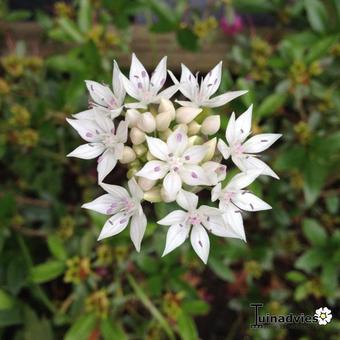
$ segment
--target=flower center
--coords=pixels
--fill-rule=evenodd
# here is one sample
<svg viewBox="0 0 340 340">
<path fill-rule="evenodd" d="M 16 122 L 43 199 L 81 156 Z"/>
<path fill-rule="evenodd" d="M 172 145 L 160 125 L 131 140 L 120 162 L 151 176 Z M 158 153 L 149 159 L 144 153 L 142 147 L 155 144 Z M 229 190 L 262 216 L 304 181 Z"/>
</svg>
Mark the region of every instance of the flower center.
<svg viewBox="0 0 340 340">
<path fill-rule="evenodd" d="M 132 199 L 124 198 L 121 202 L 122 207 L 121 211 L 123 211 L 127 214 L 129 214 L 133 213 L 136 207 L 136 205 L 134 201 Z"/>
<path fill-rule="evenodd" d="M 169 159 L 168 164 L 169 162 L 170 168 L 171 170 L 176 172 L 182 167 L 183 163 L 183 159 L 180 157 L 173 156 L 172 154 L 169 154 Z"/>
<path fill-rule="evenodd" d="M 115 135 L 113 134 L 104 134 L 103 137 L 103 144 L 107 147 L 105 148 L 109 148 L 113 149 L 117 144 L 117 139 Z"/>
<path fill-rule="evenodd" d="M 197 225 L 201 224 L 202 220 L 202 218 L 198 212 L 196 211 L 189 213 L 188 219 L 188 223 L 190 223 L 192 225 Z"/>
<path fill-rule="evenodd" d="M 235 192 L 227 191 L 229 192 L 224 193 L 222 198 L 223 202 L 227 204 L 228 203 L 230 202 L 235 195 Z"/>
<path fill-rule="evenodd" d="M 234 145 L 233 148 L 233 153 L 239 155 L 243 154 L 244 150 L 243 145 L 239 143 L 238 143 Z"/>
</svg>

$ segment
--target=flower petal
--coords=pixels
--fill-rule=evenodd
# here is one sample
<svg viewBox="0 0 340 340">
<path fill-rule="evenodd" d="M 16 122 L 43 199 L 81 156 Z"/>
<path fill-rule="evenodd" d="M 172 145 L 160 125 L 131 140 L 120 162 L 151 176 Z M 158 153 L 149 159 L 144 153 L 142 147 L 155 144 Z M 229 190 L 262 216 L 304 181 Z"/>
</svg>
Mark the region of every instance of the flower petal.
<svg viewBox="0 0 340 340">
<path fill-rule="evenodd" d="M 78 113 L 76 114 L 71 115 L 78 120 L 86 119 L 89 120 L 94 120 L 94 112 L 93 108 Z"/>
<path fill-rule="evenodd" d="M 186 97 L 192 101 L 195 99 L 199 89 L 199 85 L 196 78 L 187 67 L 183 64 L 181 64 L 181 69 L 180 88 L 180 92 Z"/>
<path fill-rule="evenodd" d="M 90 202 L 83 204 L 82 207 L 83 208 L 91 210 L 98 212 L 102 214 L 111 215 L 115 214 L 120 208 L 118 204 L 117 205 L 117 201 L 112 195 L 108 194 L 105 194 L 101 196 Z"/>
<path fill-rule="evenodd" d="M 157 221 L 158 224 L 165 225 L 184 224 L 187 216 L 187 213 L 181 210 L 176 210 L 171 212 L 161 220 Z"/>
<path fill-rule="evenodd" d="M 116 61 L 114 60 L 113 74 L 112 79 L 112 83 L 114 94 L 118 102 L 117 103 L 118 106 L 121 106 L 123 104 L 124 100 L 126 94 L 121 77 L 121 72 L 118 65 Z"/>
<path fill-rule="evenodd" d="M 119 233 L 125 229 L 128 223 L 130 218 L 125 215 L 125 213 L 121 212 L 120 212 L 108 219 L 104 225 L 98 238 L 98 241 L 103 239 L 109 237 L 113 236 Z"/>
<path fill-rule="evenodd" d="M 105 149 L 104 145 L 100 143 L 89 143 L 81 145 L 66 156 L 68 157 L 74 157 L 84 159 L 92 159 L 97 157 L 101 154 L 102 154 Z"/>
<path fill-rule="evenodd" d="M 141 244 L 146 228 L 147 224 L 147 220 L 145 214 L 144 214 L 141 206 L 140 206 L 137 213 L 132 216 L 130 227 L 130 237 L 138 253 L 140 250 Z"/>
<path fill-rule="evenodd" d="M 179 88 L 179 84 L 175 85 L 170 86 L 162 91 L 156 96 L 154 98 L 152 102 L 155 103 L 160 103 L 161 99 L 168 99 L 172 97 L 178 90 Z"/>
<path fill-rule="evenodd" d="M 101 139 L 100 133 L 102 132 L 100 128 L 97 123 L 93 120 L 81 119 L 70 119 L 66 118 L 67 122 L 72 126 L 85 141 L 90 142 L 99 142 Z"/>
<path fill-rule="evenodd" d="M 190 237 L 190 239 L 192 246 L 196 253 L 206 265 L 207 261 L 209 254 L 210 248 L 210 244 L 209 237 L 205 229 L 200 225 L 194 225 L 192 229 Z"/>
<path fill-rule="evenodd" d="M 201 162 L 205 156 L 208 150 L 209 149 L 205 146 L 201 145 L 195 145 L 186 149 L 183 154 L 184 162 L 190 164 L 197 164 Z"/>
<path fill-rule="evenodd" d="M 99 83 L 94 81 L 86 80 L 85 82 L 89 92 L 92 98 L 95 102 L 96 103 L 100 105 L 111 109 L 112 108 L 116 108 L 117 106 L 116 99 L 113 94 L 111 90 L 107 85 L 103 85 Z"/>
<path fill-rule="evenodd" d="M 130 81 L 132 82 L 139 91 L 148 91 L 149 89 L 149 76 L 146 70 L 143 65 L 136 56 L 134 52 L 132 55 L 132 59 L 131 64 L 129 76 Z"/>
<path fill-rule="evenodd" d="M 227 146 L 227 144 L 221 139 L 219 139 L 217 145 L 218 150 L 219 150 L 222 155 L 224 159 L 228 159 L 230 156 L 231 152 L 231 148 Z"/>
<path fill-rule="evenodd" d="M 174 154 L 175 155 L 182 155 L 188 144 L 188 139 L 187 135 L 182 127 L 180 127 L 170 134 L 167 140 L 167 144 L 168 146 L 169 152 Z"/>
<path fill-rule="evenodd" d="M 243 191 L 242 193 L 238 193 L 232 200 L 235 205 L 241 209 L 247 211 L 256 211 L 267 210 L 271 209 L 271 206 L 253 194 L 249 192 Z"/>
<path fill-rule="evenodd" d="M 204 98 L 209 99 L 211 95 L 212 95 L 216 92 L 219 87 L 221 82 L 222 68 L 222 61 L 220 61 L 205 77 L 201 85 L 201 86 L 200 90 Z"/>
<path fill-rule="evenodd" d="M 125 90 L 132 98 L 139 99 L 141 98 L 140 92 L 133 82 L 132 82 L 123 74 L 121 74 L 120 77 L 121 79 Z M 128 107 L 127 105 L 124 106 Z"/>
<path fill-rule="evenodd" d="M 113 151 L 107 149 L 98 160 L 97 168 L 98 176 L 98 182 L 102 182 L 105 177 L 113 170 L 116 165 L 117 161 L 117 159 Z"/>
<path fill-rule="evenodd" d="M 225 136 L 226 136 L 226 139 L 230 147 L 234 142 L 235 141 L 237 136 L 237 132 L 235 128 L 235 113 L 233 112 L 228 122 L 228 123 Z M 222 152 L 221 149 L 220 151 Z"/>
<path fill-rule="evenodd" d="M 176 224 L 169 227 L 166 238 L 166 243 L 164 251 L 162 255 L 163 257 L 179 246 L 184 243 L 184 242 L 188 236 L 190 229 L 191 228 L 187 225 L 181 224 Z"/>
<path fill-rule="evenodd" d="M 202 104 L 202 106 L 214 108 L 215 107 L 219 107 L 224 105 L 234 99 L 248 92 L 249 91 L 232 91 L 217 96 L 208 100 L 205 100 Z"/>
<path fill-rule="evenodd" d="M 102 112 L 95 108 L 94 109 L 94 117 L 95 121 L 103 132 L 107 133 L 114 134 L 115 128 L 113 123 L 111 119 L 110 119 L 106 116 L 102 114 Z"/>
<path fill-rule="evenodd" d="M 196 209 L 198 202 L 198 197 L 196 194 L 186 191 L 182 189 L 179 192 L 176 199 L 177 204 L 187 211 L 191 211 Z"/>
<path fill-rule="evenodd" d="M 272 134 L 268 133 L 266 134 L 262 134 L 256 135 L 251 138 L 243 144 L 243 149 L 245 153 L 258 153 L 263 151 L 270 147 L 270 146 L 283 135 L 279 134 Z"/>
<path fill-rule="evenodd" d="M 182 182 L 180 177 L 177 172 L 170 171 L 165 177 L 163 181 L 163 187 L 165 191 L 166 195 L 169 199 L 170 200 L 175 200 L 178 193 L 182 186 Z"/>
<path fill-rule="evenodd" d="M 166 70 L 167 64 L 167 58 L 166 56 L 161 59 L 161 60 L 154 71 L 151 77 L 150 88 L 150 89 L 155 96 L 158 92 L 163 86 L 166 80 L 167 76 L 167 68 Z"/>
<path fill-rule="evenodd" d="M 251 127 L 252 113 L 253 106 L 252 104 L 249 108 L 236 119 L 234 127 L 236 136 L 237 136 L 237 142 L 239 143 L 243 143 L 243 141 L 247 138 L 251 131 Z"/>
<path fill-rule="evenodd" d="M 185 183 L 191 186 L 205 185 L 209 185 L 209 179 L 208 179 L 206 174 L 201 166 L 195 165 L 184 164 L 179 170 L 179 174 L 184 183 Z"/>
<path fill-rule="evenodd" d="M 116 131 L 116 136 L 117 140 L 118 140 L 122 143 L 126 143 L 128 135 L 128 123 L 125 121 L 121 121 L 118 126 L 117 130 Z"/>
<path fill-rule="evenodd" d="M 130 197 L 126 189 L 120 186 L 107 184 L 102 182 L 100 183 L 99 183 L 102 188 L 111 195 L 117 200 L 121 200 L 130 199 Z"/>
<path fill-rule="evenodd" d="M 232 157 L 233 162 L 242 170 L 245 171 L 253 169 L 257 169 L 261 170 L 261 175 L 265 175 L 273 177 L 277 179 L 279 179 L 278 175 L 264 162 L 258 158 L 253 156 L 247 156 L 240 159 L 235 159 L 237 158 Z M 235 163 L 237 162 L 238 164 Z"/>
<path fill-rule="evenodd" d="M 224 212 L 223 217 L 226 223 L 229 228 L 230 236 L 227 237 L 230 237 L 239 238 L 245 241 L 246 241 L 246 238 L 243 224 L 243 220 L 241 212 L 238 208 L 231 204 L 226 207 L 222 207 Z"/>
<path fill-rule="evenodd" d="M 218 199 L 221 193 L 221 185 L 222 187 L 221 183 L 219 183 L 212 189 L 211 194 L 211 201 L 214 202 Z"/>
<path fill-rule="evenodd" d="M 219 182 L 224 180 L 226 176 L 226 169 L 227 169 L 226 165 L 221 164 L 213 161 L 209 161 L 202 164 L 202 167 L 205 172 L 207 177 L 209 181 L 209 185 L 215 185 Z"/>
<path fill-rule="evenodd" d="M 139 200 L 143 200 L 142 199 L 144 195 L 144 193 L 143 191 L 139 186 L 136 181 L 134 177 L 133 177 L 128 181 L 128 185 L 130 193 L 131 193 L 131 197 L 135 198 Z"/>
<path fill-rule="evenodd" d="M 142 169 L 137 172 L 136 175 L 137 176 L 143 177 L 147 178 L 151 180 L 156 180 L 162 178 L 166 175 L 169 170 L 169 166 L 165 163 L 161 161 L 153 160 L 145 164 Z"/>
<path fill-rule="evenodd" d="M 242 189 L 246 187 L 252 183 L 261 173 L 261 170 L 254 169 L 252 170 L 247 170 L 249 171 L 239 173 L 232 178 L 226 187 L 228 189 Z"/>
<path fill-rule="evenodd" d="M 146 136 L 146 138 L 149 150 L 152 155 L 158 159 L 162 160 L 164 161 L 168 159 L 169 149 L 167 144 L 161 140 L 157 138 L 151 137 Z"/>
</svg>

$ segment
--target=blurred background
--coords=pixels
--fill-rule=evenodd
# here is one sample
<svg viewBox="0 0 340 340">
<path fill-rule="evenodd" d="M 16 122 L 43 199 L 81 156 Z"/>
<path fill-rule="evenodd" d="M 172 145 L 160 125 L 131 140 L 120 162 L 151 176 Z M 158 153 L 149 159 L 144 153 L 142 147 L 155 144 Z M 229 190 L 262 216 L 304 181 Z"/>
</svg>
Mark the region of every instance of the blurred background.
<svg viewBox="0 0 340 340">
<path fill-rule="evenodd" d="M 339 339 L 340 327 L 339 314 L 340 222 L 339 211 L 340 135 L 339 56 L 340 2 L 336 0 L 227 0 L 221 1 L 103 0 L 46 1 L 2 0 L 0 6 L 0 339 L 50 340 L 149 339 Z M 220 91 L 248 89 L 249 93 L 218 110 L 224 129 L 232 112 L 242 113 L 250 104 L 254 104 L 253 132 L 282 132 L 283 137 L 266 155 L 266 159 L 281 178 L 279 182 L 264 176 L 251 189 L 272 206 L 273 210 L 253 214 L 244 220 L 248 243 L 237 240 L 213 238 L 208 266 L 203 265 L 188 244 L 161 259 L 167 228 L 156 225 L 155 221 L 174 208 L 168 204 L 145 205 L 149 223 L 140 254 L 135 252 L 127 232 L 99 243 L 95 240 L 106 218 L 81 209 L 81 205 L 102 193 L 96 182 L 96 162 L 65 158 L 79 144 L 80 139 L 64 119 L 87 108 L 88 100 L 84 79 L 111 83 L 112 60 L 116 59 L 124 73 L 129 68 L 131 52 L 135 52 L 150 72 L 163 55 L 168 55 L 168 66 L 178 77 L 181 61 L 194 71 L 205 73 L 223 59 L 224 72 Z M 264 303 L 263 314 L 314 314 L 316 308 L 326 306 L 333 311 L 333 319 L 328 325 L 253 329 L 253 309 L 248 305 L 255 302 Z M 127 170 L 120 165 L 106 181 L 120 185 Z"/>
</svg>

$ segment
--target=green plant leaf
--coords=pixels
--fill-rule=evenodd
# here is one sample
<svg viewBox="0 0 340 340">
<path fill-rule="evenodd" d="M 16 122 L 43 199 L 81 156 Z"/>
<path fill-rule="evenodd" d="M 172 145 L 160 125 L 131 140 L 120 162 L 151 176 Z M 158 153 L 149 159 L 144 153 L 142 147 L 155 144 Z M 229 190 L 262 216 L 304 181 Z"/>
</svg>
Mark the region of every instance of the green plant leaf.
<svg viewBox="0 0 340 340">
<path fill-rule="evenodd" d="M 178 43 L 185 49 L 192 51 L 197 51 L 199 46 L 198 45 L 198 38 L 190 29 L 186 28 L 182 29 L 179 29 L 176 34 Z"/>
<path fill-rule="evenodd" d="M 307 13 L 307 17 L 311 26 L 315 31 L 319 32 L 323 32 L 326 30 L 328 23 L 327 25 L 328 20 L 327 17 L 328 17 L 326 9 L 323 3 L 319 0 L 305 0 L 304 2 L 306 11 Z"/>
<path fill-rule="evenodd" d="M 81 31 L 85 33 L 88 32 L 91 26 L 91 4 L 90 0 L 80 0 L 78 15 L 78 24 Z"/>
<path fill-rule="evenodd" d="M 190 300 L 192 301 L 187 301 L 182 303 L 182 308 L 187 314 L 195 316 L 196 315 L 204 315 L 208 313 L 210 308 L 210 306 L 207 302 L 199 300 Z"/>
<path fill-rule="evenodd" d="M 128 340 L 128 338 L 121 326 L 120 326 L 114 321 L 108 318 L 102 320 L 100 325 L 100 329 L 103 336 L 105 340 L 119 339 L 120 340 Z"/>
<path fill-rule="evenodd" d="M 339 38 L 338 35 L 328 36 L 318 41 L 314 44 L 311 47 L 306 57 L 306 63 L 310 63 L 324 56 L 329 50 L 337 40 Z"/>
<path fill-rule="evenodd" d="M 83 36 L 80 32 L 75 24 L 69 18 L 65 17 L 59 17 L 57 21 L 61 29 L 74 41 L 78 43 L 83 43 L 85 40 Z"/>
<path fill-rule="evenodd" d="M 256 111 L 255 109 L 255 116 L 259 119 L 268 116 L 277 112 L 284 104 L 286 100 L 286 94 L 282 93 L 275 93 L 265 98 Z"/>
<path fill-rule="evenodd" d="M 195 324 L 192 318 L 186 313 L 182 310 L 179 313 L 177 320 L 179 331 L 180 336 L 182 340 L 195 340 L 199 339 L 198 332 Z"/>
<path fill-rule="evenodd" d="M 86 314 L 79 317 L 72 326 L 67 332 L 65 336 L 64 340 L 73 340 L 88 339 L 89 336 L 92 330 L 95 328 L 97 320 L 96 316 L 93 314 Z"/>
<path fill-rule="evenodd" d="M 327 234 L 325 231 L 316 220 L 308 218 L 303 219 L 303 232 L 305 236 L 310 242 L 311 244 L 316 245 L 324 245 L 327 240 Z"/>
<path fill-rule="evenodd" d="M 0 289 L 0 310 L 4 310 L 12 308 L 14 304 L 14 300 L 12 297 L 12 296 L 2 289 Z"/>
<path fill-rule="evenodd" d="M 309 249 L 311 250 L 307 250 L 304 254 L 299 257 L 295 263 L 296 268 L 304 270 L 308 272 L 322 264 L 324 260 L 322 251 L 318 249 Z"/>
<path fill-rule="evenodd" d="M 224 280 L 229 282 L 233 282 L 234 281 L 234 277 L 233 273 L 230 269 L 228 265 L 226 265 L 222 262 L 216 258 L 210 256 L 210 258 L 208 262 L 208 264 L 212 271 L 219 277 Z"/>
<path fill-rule="evenodd" d="M 62 241 L 59 236 L 55 235 L 50 235 L 47 240 L 48 247 L 52 255 L 57 259 L 62 261 L 67 259 L 67 254 Z"/>
<path fill-rule="evenodd" d="M 52 260 L 36 266 L 35 266 L 31 268 L 30 273 L 31 280 L 35 283 L 43 283 L 52 280 L 57 277 L 61 275 L 64 271 L 65 267 L 64 263 L 60 261 L 54 261 Z"/>
<path fill-rule="evenodd" d="M 328 293 L 329 296 L 334 296 L 336 292 L 338 284 L 339 275 L 339 271 L 338 265 L 336 265 L 333 261 L 329 261 L 323 265 L 321 277 L 321 282 Z"/>
<path fill-rule="evenodd" d="M 297 271 L 291 271 L 286 274 L 286 278 L 290 281 L 297 283 L 302 282 L 306 280 L 306 276 L 302 273 Z"/>
</svg>

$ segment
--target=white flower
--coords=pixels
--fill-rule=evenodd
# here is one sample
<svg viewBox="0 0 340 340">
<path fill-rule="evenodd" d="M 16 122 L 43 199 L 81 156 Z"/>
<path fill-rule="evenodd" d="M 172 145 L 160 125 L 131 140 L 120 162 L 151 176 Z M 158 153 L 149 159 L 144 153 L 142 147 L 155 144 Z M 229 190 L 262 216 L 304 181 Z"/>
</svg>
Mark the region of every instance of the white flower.
<svg viewBox="0 0 340 340">
<path fill-rule="evenodd" d="M 121 112 L 123 108 L 124 101 L 126 93 L 122 83 L 120 75 L 121 73 L 119 69 L 118 64 L 114 61 L 113 75 L 112 80 L 113 92 L 107 85 L 103 85 L 99 83 L 94 81 L 86 80 L 86 85 L 91 96 L 93 101 L 91 104 L 96 107 L 102 108 L 104 113 L 107 113 L 110 117 L 112 119 L 118 116 Z M 78 119 L 80 118 L 91 119 L 91 115 L 94 113 L 93 110 L 87 110 L 73 116 Z"/>
<path fill-rule="evenodd" d="M 127 122 L 121 121 L 116 131 L 112 120 L 98 112 L 97 113 L 95 108 L 94 120 L 82 119 L 67 119 L 68 123 L 72 126 L 87 143 L 80 146 L 66 156 L 71 157 L 75 157 L 83 159 L 92 159 L 101 155 L 98 159 L 97 172 L 98 170 L 98 179 L 100 183 L 113 169 L 119 159 L 123 156 L 124 144 L 127 140 Z"/>
<path fill-rule="evenodd" d="M 182 186 L 182 182 L 191 186 L 204 185 L 208 184 L 208 179 L 202 167 L 198 165 L 206 155 L 207 147 L 200 145 L 189 146 L 188 137 L 181 126 L 168 136 L 167 143 L 157 138 L 146 137 L 149 151 L 157 160 L 152 160 L 145 164 L 144 167 L 135 175 L 147 178 L 151 180 L 157 180 L 163 178 L 163 189 L 169 201 L 175 200 L 177 194 Z"/>
<path fill-rule="evenodd" d="M 271 206 L 247 190 L 242 190 L 249 185 L 261 174 L 259 170 L 250 170 L 245 173 L 240 173 L 234 176 L 224 189 L 221 188 L 221 183 L 217 184 L 212 191 L 212 200 L 213 202 L 219 199 L 219 207 L 223 212 L 223 217 L 226 223 L 230 226 L 234 233 L 234 237 L 246 240 L 241 212 L 243 210 L 252 212 L 271 209 Z"/>
<path fill-rule="evenodd" d="M 226 225 L 221 215 L 222 212 L 216 208 L 203 205 L 197 208 L 198 200 L 198 196 L 192 193 L 182 190 L 177 194 L 177 204 L 187 211 L 180 210 L 176 210 L 170 213 L 164 218 L 157 222 L 162 225 L 170 226 L 167 233 L 166 241 L 166 245 L 162 256 L 164 256 L 182 244 L 189 235 L 191 228 L 190 240 L 193 248 L 202 261 L 206 264 L 209 255 L 210 243 L 206 229 L 214 235 L 224 237 L 229 237 L 231 234 L 229 229 Z"/>
<path fill-rule="evenodd" d="M 226 176 L 226 172 L 227 168 L 226 165 L 221 164 L 213 161 L 209 161 L 202 164 L 202 167 L 207 175 L 209 182 L 210 185 L 217 185 L 218 182 L 220 182 L 224 180 Z"/>
<path fill-rule="evenodd" d="M 182 63 L 182 71 L 180 81 L 180 86 L 179 91 L 191 101 L 180 101 L 176 100 L 181 106 L 200 107 L 217 107 L 222 106 L 234 99 L 248 92 L 246 91 L 233 91 L 222 94 L 210 99 L 211 96 L 216 92 L 219 87 L 221 82 L 222 66 L 222 62 L 219 62 L 201 81 L 201 85 L 199 86 L 197 73 L 196 78 L 187 67 Z M 171 74 L 173 81 L 177 81 Z"/>
<path fill-rule="evenodd" d="M 324 307 L 316 310 L 314 316 L 317 317 L 317 318 L 319 325 L 325 325 L 331 321 L 332 317 L 331 310 L 326 307 Z"/>
<path fill-rule="evenodd" d="M 139 101 L 135 103 L 131 103 L 124 105 L 128 108 L 147 108 L 147 105 L 153 103 L 160 103 L 161 98 L 170 99 L 178 89 L 179 85 L 177 84 L 171 86 L 159 93 L 158 93 L 165 83 L 167 75 L 167 70 L 166 65 L 167 57 L 163 57 L 150 78 L 146 70 L 133 52 L 129 76 L 129 79 L 121 73 L 121 76 L 126 92 L 132 97 Z"/>
<path fill-rule="evenodd" d="M 228 145 L 221 139 L 218 142 L 218 149 L 226 160 L 231 156 L 233 162 L 240 170 L 245 171 L 252 169 L 261 169 L 261 174 L 271 176 L 278 179 L 279 178 L 275 172 L 265 163 L 254 154 L 260 153 L 268 148 L 283 135 L 279 134 L 275 134 L 267 133 L 256 135 L 245 141 L 251 132 L 252 104 L 240 117 L 235 120 L 235 114 L 233 113 L 230 118 L 225 134 Z"/>
<path fill-rule="evenodd" d="M 85 204 L 81 207 L 88 209 L 101 213 L 101 214 L 112 215 L 106 222 L 103 227 L 99 236 L 98 240 L 113 236 L 119 233 L 125 229 L 131 218 L 130 229 L 130 237 L 137 251 L 140 251 L 141 242 L 147 225 L 147 220 L 142 208 L 141 203 L 143 196 L 143 192 L 137 184 L 134 178 L 129 180 L 128 184 L 130 195 L 124 187 L 102 183 L 100 184 L 107 193 L 99 197 L 93 201 Z"/>
</svg>

